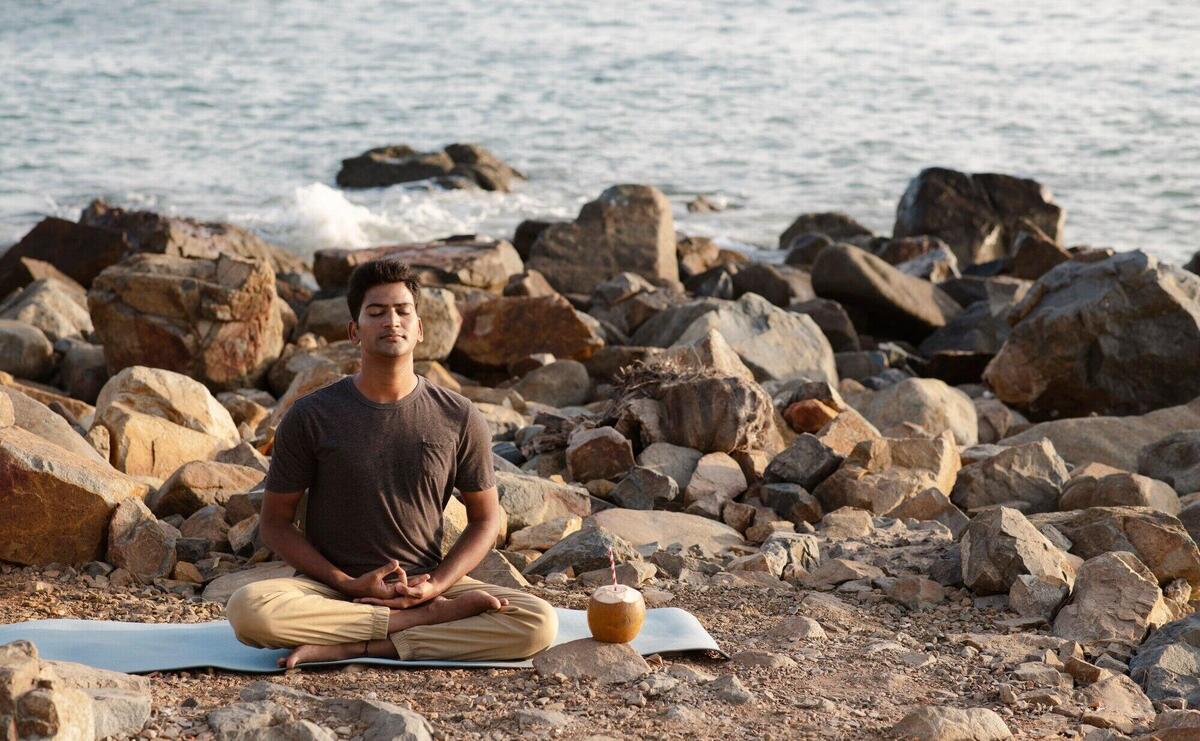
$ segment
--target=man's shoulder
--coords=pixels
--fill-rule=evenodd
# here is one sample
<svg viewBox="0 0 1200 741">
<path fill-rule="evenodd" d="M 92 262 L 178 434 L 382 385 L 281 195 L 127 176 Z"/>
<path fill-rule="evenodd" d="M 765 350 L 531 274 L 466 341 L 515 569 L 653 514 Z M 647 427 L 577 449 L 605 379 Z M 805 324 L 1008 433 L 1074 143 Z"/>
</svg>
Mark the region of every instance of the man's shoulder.
<svg viewBox="0 0 1200 741">
<path fill-rule="evenodd" d="M 425 379 L 423 383 L 426 395 L 433 404 L 444 411 L 447 416 L 457 419 L 463 419 L 476 409 L 472 401 L 461 394 Z"/>
<path fill-rule="evenodd" d="M 349 376 L 307 393 L 294 401 L 286 414 L 298 418 L 318 416 L 324 412 L 338 408 L 345 393 L 343 385 Z"/>
</svg>

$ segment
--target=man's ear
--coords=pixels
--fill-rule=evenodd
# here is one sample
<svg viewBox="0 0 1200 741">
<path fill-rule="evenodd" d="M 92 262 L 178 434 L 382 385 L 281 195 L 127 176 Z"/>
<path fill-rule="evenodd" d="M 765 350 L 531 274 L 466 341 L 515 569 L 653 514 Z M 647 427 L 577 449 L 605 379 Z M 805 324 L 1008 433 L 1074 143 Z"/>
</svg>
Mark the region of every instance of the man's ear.
<svg viewBox="0 0 1200 741">
<path fill-rule="evenodd" d="M 423 322 L 420 317 L 418 317 L 417 332 L 417 343 L 421 343 L 424 339 L 423 326 Z"/>
<path fill-rule="evenodd" d="M 357 323 L 353 319 L 349 321 L 347 331 L 349 340 L 356 346 L 359 342 Z"/>
</svg>

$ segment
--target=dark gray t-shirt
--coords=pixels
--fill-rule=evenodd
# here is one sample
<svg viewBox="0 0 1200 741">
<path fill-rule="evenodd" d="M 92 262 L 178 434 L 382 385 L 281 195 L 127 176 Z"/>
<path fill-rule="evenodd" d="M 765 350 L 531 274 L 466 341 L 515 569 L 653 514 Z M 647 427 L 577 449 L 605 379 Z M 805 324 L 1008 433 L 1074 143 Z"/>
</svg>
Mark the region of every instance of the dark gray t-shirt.
<svg viewBox="0 0 1200 741">
<path fill-rule="evenodd" d="M 308 540 L 333 564 L 354 578 L 395 558 L 410 575 L 433 570 L 439 564 L 444 508 L 455 488 L 465 492 L 481 491 L 495 484 L 488 425 L 480 412 L 464 397 L 418 377 L 417 388 L 396 403 L 378 403 L 365 398 L 350 376 L 297 400 L 277 429 L 266 487 L 271 492 L 294 492 L 308 489 L 305 529 Z"/>
</svg>

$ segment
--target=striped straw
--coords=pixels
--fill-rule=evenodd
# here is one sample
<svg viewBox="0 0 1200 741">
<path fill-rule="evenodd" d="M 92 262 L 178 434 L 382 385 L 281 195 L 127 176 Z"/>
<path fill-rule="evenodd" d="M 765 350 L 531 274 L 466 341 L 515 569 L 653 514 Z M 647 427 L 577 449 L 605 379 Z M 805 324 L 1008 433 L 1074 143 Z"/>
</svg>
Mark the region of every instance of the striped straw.
<svg viewBox="0 0 1200 741">
<path fill-rule="evenodd" d="M 617 586 L 617 578 L 615 570 L 615 560 L 612 548 L 611 547 L 607 548 L 610 561 L 610 567 L 612 578 L 613 587 Z"/>
</svg>

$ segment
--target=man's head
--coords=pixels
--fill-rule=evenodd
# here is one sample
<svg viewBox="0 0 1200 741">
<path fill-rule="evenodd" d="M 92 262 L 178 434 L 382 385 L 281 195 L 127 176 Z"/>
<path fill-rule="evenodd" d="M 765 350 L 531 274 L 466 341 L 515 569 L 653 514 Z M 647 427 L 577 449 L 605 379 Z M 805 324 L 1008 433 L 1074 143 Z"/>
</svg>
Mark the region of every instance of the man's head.
<svg viewBox="0 0 1200 741">
<path fill-rule="evenodd" d="M 412 352 L 416 345 L 423 340 L 423 326 L 417 313 L 420 283 L 407 264 L 394 260 L 383 259 L 365 263 L 354 269 L 349 281 L 347 300 L 352 319 L 349 325 L 349 338 L 367 353 L 392 357 L 401 357 Z"/>
</svg>

